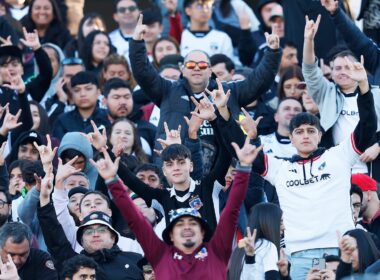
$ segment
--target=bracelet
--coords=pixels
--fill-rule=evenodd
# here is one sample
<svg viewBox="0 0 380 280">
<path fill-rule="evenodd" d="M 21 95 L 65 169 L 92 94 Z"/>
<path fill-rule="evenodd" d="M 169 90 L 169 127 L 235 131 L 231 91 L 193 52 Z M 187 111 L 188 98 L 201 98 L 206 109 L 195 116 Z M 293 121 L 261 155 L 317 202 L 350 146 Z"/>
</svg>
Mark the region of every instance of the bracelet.
<svg viewBox="0 0 380 280">
<path fill-rule="evenodd" d="M 115 176 L 109 179 L 106 179 L 105 182 L 107 185 L 111 184 L 119 180 L 119 176 L 116 174 Z"/>
</svg>

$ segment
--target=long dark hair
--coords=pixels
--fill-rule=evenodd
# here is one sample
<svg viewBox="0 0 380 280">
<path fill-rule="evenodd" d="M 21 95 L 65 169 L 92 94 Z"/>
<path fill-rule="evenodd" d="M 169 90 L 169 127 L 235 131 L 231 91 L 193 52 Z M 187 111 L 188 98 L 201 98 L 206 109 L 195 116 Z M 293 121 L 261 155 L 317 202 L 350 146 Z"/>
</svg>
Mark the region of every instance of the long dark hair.
<svg viewBox="0 0 380 280">
<path fill-rule="evenodd" d="M 126 122 L 130 124 L 132 128 L 133 132 L 133 140 L 132 153 L 135 153 L 135 156 L 141 164 L 142 163 L 148 162 L 148 158 L 146 154 L 144 153 L 138 131 L 137 130 L 136 126 L 133 122 L 126 118 L 120 118 L 116 120 L 112 123 L 112 124 L 107 130 L 107 137 L 108 141 L 107 145 L 112 148 L 113 146 L 110 142 L 110 140 L 114 126 L 118 123 L 121 122 Z"/>
<path fill-rule="evenodd" d="M 285 82 L 290 79 L 294 78 L 298 78 L 300 81 L 304 81 L 304 79 L 301 68 L 297 65 L 293 65 L 286 68 L 285 68 L 278 84 L 278 96 L 280 100 L 284 99 L 286 97 L 285 94 L 283 87 Z"/>
<path fill-rule="evenodd" d="M 108 38 L 110 51 L 108 55 L 114 52 L 114 48 L 112 45 L 110 38 L 107 33 L 99 30 L 95 30 L 91 32 L 90 32 L 86 38 L 85 38 L 83 46 L 79 50 L 79 55 L 82 59 L 84 63 L 86 70 L 90 71 L 100 67 L 99 66 L 103 63 L 100 63 L 100 65 L 96 67 L 93 63 L 92 58 L 93 60 L 92 48 L 93 50 L 93 43 L 95 38 L 98 34 L 102 34 L 106 36 Z"/>
<path fill-rule="evenodd" d="M 376 246 L 374 241 L 368 232 L 360 229 L 355 229 L 345 233 L 345 234 L 355 238 L 357 243 L 358 255 L 359 268 L 358 273 L 364 273 L 367 267 L 369 266 L 379 259 L 380 259 L 380 253 Z"/>
<path fill-rule="evenodd" d="M 29 6 L 29 10 L 27 15 L 22 19 L 22 23 L 30 33 L 31 32 L 37 27 L 33 21 L 31 16 L 33 7 L 36 0 L 31 0 Z M 49 0 L 52 6 L 53 10 L 53 19 L 48 28 L 55 25 L 62 26 L 63 26 L 63 23 L 59 8 L 57 2 L 54 0 Z"/>
<path fill-rule="evenodd" d="M 180 48 L 179 44 L 176 39 L 173 38 L 169 36 L 163 36 L 165 37 L 160 37 L 154 44 L 152 48 L 153 65 L 154 64 L 158 69 L 159 67 L 159 63 L 157 60 L 155 53 L 156 48 L 158 43 L 162 42 L 163 41 L 167 41 L 173 43 L 175 46 L 177 53 L 180 54 Z"/>
<path fill-rule="evenodd" d="M 28 102 L 30 103 L 28 104 L 37 106 L 40 117 L 40 124 L 38 128 L 36 128 L 36 131 L 40 133 L 42 135 L 46 136 L 46 135 L 51 133 L 50 128 L 49 122 L 49 118 L 47 113 L 45 109 L 37 102 L 33 100 L 32 100 Z"/>
<path fill-rule="evenodd" d="M 278 205 L 271 203 L 259 203 L 254 206 L 251 210 L 251 212 L 248 218 L 248 225 L 253 233 L 254 228 L 257 230 L 256 237 L 256 241 L 259 239 L 265 239 L 271 242 L 276 246 L 277 250 L 278 256 L 280 255 L 280 229 L 281 225 L 282 211 Z M 239 280 L 240 278 L 244 260 L 245 253 L 244 249 L 236 248 L 231 255 L 228 272 L 228 280 Z M 257 246 L 261 247 L 261 243 Z"/>
<path fill-rule="evenodd" d="M 95 12 L 91 12 L 91 13 L 86 14 L 81 20 L 79 24 L 77 35 L 78 49 L 79 50 L 81 49 L 84 43 L 85 37 L 83 33 L 83 26 L 85 22 L 89 19 L 92 21 L 92 20 L 99 19 L 102 23 L 105 28 L 106 28 L 106 24 L 104 20 L 100 14 Z"/>
</svg>

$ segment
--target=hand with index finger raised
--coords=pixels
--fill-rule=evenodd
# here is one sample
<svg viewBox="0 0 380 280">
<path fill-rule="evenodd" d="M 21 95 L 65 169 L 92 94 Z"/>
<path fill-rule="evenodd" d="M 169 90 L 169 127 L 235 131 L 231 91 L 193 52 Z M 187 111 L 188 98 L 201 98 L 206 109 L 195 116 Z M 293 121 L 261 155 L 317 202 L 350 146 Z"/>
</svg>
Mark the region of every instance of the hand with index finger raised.
<svg viewBox="0 0 380 280">
<path fill-rule="evenodd" d="M 133 36 L 133 39 L 136 40 L 143 40 L 144 38 L 144 34 L 146 33 L 147 27 L 147 26 L 143 24 L 143 14 L 140 14 L 135 29 Z"/>
</svg>

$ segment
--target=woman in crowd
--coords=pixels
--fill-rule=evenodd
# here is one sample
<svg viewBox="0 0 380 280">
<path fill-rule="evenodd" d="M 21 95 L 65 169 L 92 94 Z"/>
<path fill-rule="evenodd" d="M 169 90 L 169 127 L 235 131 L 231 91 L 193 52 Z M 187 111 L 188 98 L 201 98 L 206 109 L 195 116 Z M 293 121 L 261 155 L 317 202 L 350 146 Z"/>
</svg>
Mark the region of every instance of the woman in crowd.
<svg viewBox="0 0 380 280">
<path fill-rule="evenodd" d="M 78 28 L 77 37 L 69 42 L 66 46 L 64 52 L 67 57 L 79 57 L 79 51 L 82 47 L 85 39 L 89 33 L 95 30 L 99 30 L 105 32 L 106 30 L 106 24 L 100 14 L 94 12 L 85 15 L 81 20 Z"/>
<path fill-rule="evenodd" d="M 112 150 L 115 155 L 120 156 L 127 165 L 130 170 L 134 170 L 139 164 L 144 163 L 148 161 L 148 157 L 144 152 L 142 146 L 141 141 L 134 123 L 124 117 L 115 121 L 108 130 L 107 133 L 108 145 Z"/>
<path fill-rule="evenodd" d="M 368 267 L 376 261 L 380 259 L 380 253 L 376 246 L 376 245 L 369 232 L 359 229 L 355 229 L 347 232 L 344 236 L 339 239 L 340 254 L 341 258 L 336 274 L 336 279 L 338 280 L 354 274 L 363 274 Z"/>
<path fill-rule="evenodd" d="M 318 109 L 317 105 L 314 101 L 311 96 L 307 94 L 307 88 L 302 72 L 301 68 L 297 65 L 293 65 L 285 69 L 280 79 L 278 86 L 278 96 L 280 100 L 281 100 L 287 97 L 291 97 L 301 101 L 305 111 L 314 114 L 318 114 Z"/>
<path fill-rule="evenodd" d="M 252 208 L 252 211 L 248 219 L 248 225 L 251 230 L 252 228 L 253 236 L 250 233 L 249 236 L 239 243 L 241 248 L 236 248 L 232 255 L 228 275 L 228 279 L 239 279 L 243 280 L 250 279 L 260 280 L 269 279 L 280 279 L 280 273 L 277 264 L 279 262 L 280 250 L 280 241 L 281 231 L 284 231 L 282 220 L 282 211 L 279 206 L 271 203 L 259 203 Z M 281 268 L 281 273 L 284 277 L 288 275 L 287 263 L 285 269 Z M 256 235 L 256 240 L 255 240 L 254 235 Z"/>
<path fill-rule="evenodd" d="M 21 21 L 23 26 L 25 26 L 29 33 L 34 31 L 32 30 L 37 30 L 41 43 L 52 43 L 57 45 L 63 49 L 67 43 L 71 40 L 71 36 L 67 28 L 63 25 L 59 9 L 55 0 L 32 0 L 30 4 L 30 8 L 27 15 Z"/>
<path fill-rule="evenodd" d="M 97 30 L 93 30 L 95 31 L 90 32 L 86 38 L 85 37 L 84 43 L 80 51 L 80 56 L 84 63 L 86 70 L 92 71 L 98 75 L 102 69 L 103 61 L 106 57 L 114 52 L 114 48 L 111 43 L 110 39 L 107 33 Z"/>
<path fill-rule="evenodd" d="M 177 41 L 171 37 L 162 37 L 157 40 L 153 46 L 153 52 L 152 50 L 153 56 L 153 64 L 158 68 L 159 68 L 161 59 L 165 56 L 167 55 L 174 54 L 180 54 L 180 49 L 179 45 Z"/>
</svg>

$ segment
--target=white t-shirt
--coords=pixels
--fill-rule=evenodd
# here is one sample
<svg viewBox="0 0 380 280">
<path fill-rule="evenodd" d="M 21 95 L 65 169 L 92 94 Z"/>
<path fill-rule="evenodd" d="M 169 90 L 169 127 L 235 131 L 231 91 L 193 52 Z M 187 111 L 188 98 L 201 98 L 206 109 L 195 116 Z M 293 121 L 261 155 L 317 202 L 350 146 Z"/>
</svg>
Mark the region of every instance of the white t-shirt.
<svg viewBox="0 0 380 280">
<path fill-rule="evenodd" d="M 290 140 L 291 139 L 282 139 L 280 142 L 278 139 L 275 132 L 274 133 L 267 135 L 261 135 L 259 136 L 262 144 L 264 145 L 263 149 L 264 153 L 273 155 L 274 156 L 282 158 L 290 158 L 294 155 L 298 153 L 296 149 L 292 144 Z"/>
<path fill-rule="evenodd" d="M 353 93 L 354 94 L 343 94 L 344 98 L 344 102 L 343 107 L 337 120 L 332 129 L 334 145 L 337 145 L 349 137 L 354 130 L 359 121 L 359 113 L 357 103 L 357 99 L 358 95 Z M 366 164 L 358 160 L 352 168 L 352 173 L 367 173 L 368 171 Z"/>
<path fill-rule="evenodd" d="M 336 230 L 343 232 L 354 229 L 349 192 L 351 184 L 351 168 L 358 158 L 360 153 L 354 144 L 353 135 L 340 144 L 313 158 L 312 160 L 293 162 L 287 160 L 277 159 L 270 155 L 265 155 L 265 165 L 266 169 L 262 175 L 268 181 L 275 186 L 283 213 L 284 222 L 286 230 L 285 242 L 290 253 L 315 248 L 333 248 L 338 247 L 336 235 Z"/>
<path fill-rule="evenodd" d="M 265 273 L 273 270 L 278 271 L 277 263 L 279 259 L 278 258 L 278 254 L 276 246 L 271 242 L 265 239 L 258 239 L 255 244 L 255 264 L 248 264 L 244 263 L 243 268 L 241 275 L 241 280 L 265 280 Z"/>
<path fill-rule="evenodd" d="M 205 52 L 210 56 L 220 53 L 225 55 L 233 59 L 233 49 L 232 42 L 230 38 L 226 33 L 212 29 L 208 33 L 202 32 L 193 34 L 189 29 L 185 29 L 182 33 L 181 42 L 181 55 L 185 57 L 190 51 L 195 50 L 201 50 Z"/>
</svg>

